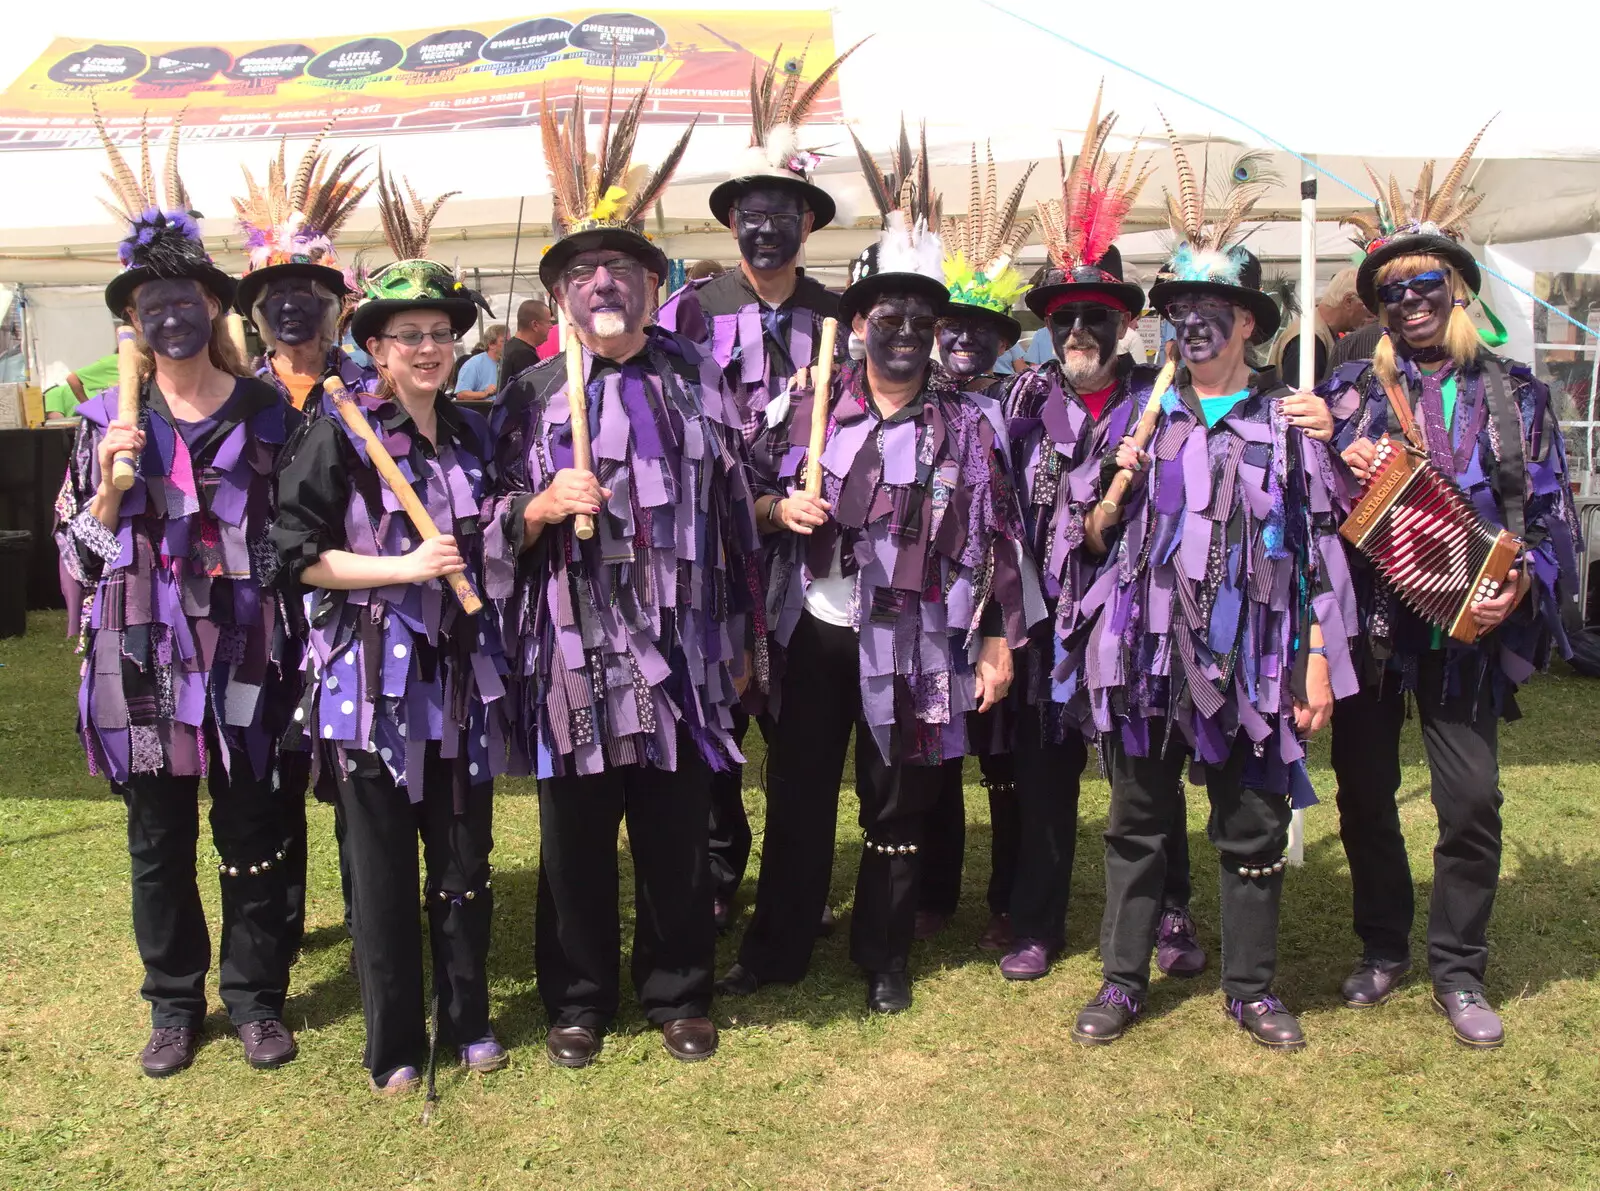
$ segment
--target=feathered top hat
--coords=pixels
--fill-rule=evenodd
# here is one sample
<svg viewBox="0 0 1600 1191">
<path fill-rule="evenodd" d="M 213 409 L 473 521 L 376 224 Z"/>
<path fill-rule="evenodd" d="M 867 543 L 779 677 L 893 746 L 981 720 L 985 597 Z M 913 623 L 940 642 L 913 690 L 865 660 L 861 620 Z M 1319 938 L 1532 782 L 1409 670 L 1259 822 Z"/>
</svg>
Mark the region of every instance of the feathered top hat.
<svg viewBox="0 0 1600 1191">
<path fill-rule="evenodd" d="M 305 151 L 291 180 L 287 172 L 283 141 L 274 160 L 269 162 L 265 186 L 258 184 L 247 168 L 243 168 L 249 197 L 233 199 L 247 254 L 247 271 L 238 284 L 236 311 L 248 319 L 266 284 L 277 277 L 301 276 L 319 282 L 340 298 L 352 290 L 353 277 L 347 277 L 334 248 L 334 238 L 373 184 L 362 180 L 366 167 L 354 168 L 366 149 L 353 149 L 335 162 L 330 152 L 321 149 L 323 139 L 333 124 L 329 122 Z"/>
<path fill-rule="evenodd" d="M 553 216 L 558 238 L 545 252 L 538 269 L 542 283 L 550 290 L 569 262 L 580 253 L 606 247 L 614 248 L 638 259 L 660 279 L 665 280 L 669 269 L 665 255 L 642 231 L 645 215 L 664 192 L 682 158 L 696 123 L 692 121 L 657 170 L 630 164 L 641 115 L 650 87 L 646 84 L 615 123 L 615 70 L 607 90 L 605 118 L 596 154 L 589 155 L 582 92 L 576 96 L 564 126 L 546 96 L 541 96 L 541 126 L 544 154 L 552 186 Z"/>
<path fill-rule="evenodd" d="M 115 318 L 124 318 L 134 290 L 144 282 L 160 279 L 192 279 L 198 281 L 227 308 L 232 306 L 236 283 L 212 263 L 203 243 L 198 223 L 199 213 L 193 211 L 177 167 L 182 113 L 174 118 L 167 139 L 164 188 L 158 190 L 151 163 L 149 125 L 140 123 L 140 173 L 137 177 L 110 139 L 97 108 L 92 119 L 110 160 L 112 173 L 104 176 L 117 203 L 102 202 L 115 218 L 128 224 L 129 232 L 119 245 L 118 253 L 123 269 L 105 288 L 105 302 Z"/>
<path fill-rule="evenodd" d="M 1212 293 L 1251 311 L 1256 322 L 1251 342 L 1261 343 L 1275 335 L 1282 317 L 1275 300 L 1262 290 L 1262 268 L 1258 258 L 1234 240 L 1243 220 L 1269 188 L 1264 182 L 1234 182 L 1221 200 L 1219 217 L 1208 221 L 1203 177 L 1198 182 L 1183 145 L 1168 124 L 1167 129 L 1178 178 L 1179 194 L 1166 193 L 1170 227 L 1180 242 L 1158 281 L 1149 292 L 1150 304 L 1160 311 L 1179 293 Z"/>
<path fill-rule="evenodd" d="M 1370 167 L 1366 169 L 1377 194 L 1374 216 L 1350 215 L 1343 221 L 1357 228 L 1356 243 L 1367 252 L 1357 272 L 1357 292 L 1368 309 L 1377 313 L 1376 278 L 1383 264 L 1400 255 L 1421 254 L 1439 256 L 1456 268 L 1473 293 L 1481 288 L 1481 272 L 1471 253 L 1461 243 L 1466 219 L 1482 201 L 1482 195 L 1460 191 L 1467 168 L 1486 128 L 1486 124 L 1448 170 L 1436 191 L 1431 185 L 1435 163 L 1430 160 L 1423 165 L 1411 202 L 1407 205 L 1397 180 L 1391 174 L 1386 191 Z"/>
<path fill-rule="evenodd" d="M 402 179 L 408 209 L 392 176 L 384 173 L 380 160 L 377 183 L 380 218 L 389 249 L 397 259 L 360 279 L 365 296 L 352 318 L 351 333 L 356 344 L 364 348 L 368 340 L 381 333 L 389 316 L 406 309 L 437 309 L 447 314 L 457 335 L 464 333 L 475 324 L 478 309 L 493 313 L 478 294 L 461 283 L 449 267 L 427 258 L 430 227 L 445 202 L 457 192 L 450 192 L 425 204 Z"/>
<path fill-rule="evenodd" d="M 850 284 L 840 299 L 840 318 L 848 325 L 856 315 L 866 313 L 882 293 L 907 292 L 927 297 L 937 313 L 944 313 L 950 297 L 944 281 L 943 246 L 937 230 L 941 217 L 940 197 L 931 189 L 925 131 L 921 135 L 918 152 L 913 154 L 902 118 L 898 148 L 892 153 L 891 172 L 883 174 L 852 130 L 851 134 L 867 184 L 883 221 L 881 236 L 851 265 Z"/>
<path fill-rule="evenodd" d="M 986 144 L 987 169 L 981 176 L 974 143 L 972 152 L 969 209 L 964 221 L 947 216 L 940 226 L 944 248 L 943 272 L 949 295 L 949 314 L 989 319 L 1013 345 L 1021 337 L 1021 324 L 1009 314 L 1016 300 L 1025 292 L 1029 284 L 1010 263 L 1033 229 L 1034 215 L 1018 220 L 1021 197 L 1035 164 L 1031 162 L 1001 206 L 992 154 Z"/>
<path fill-rule="evenodd" d="M 1064 302 L 1098 301 L 1138 317 L 1144 308 L 1145 294 L 1140 286 L 1124 281 L 1120 254 L 1113 243 L 1149 176 L 1148 161 L 1135 174 L 1132 153 L 1123 159 L 1120 172 L 1105 154 L 1105 145 L 1118 117 L 1112 112 L 1100 118 L 1101 94 L 1099 90 L 1085 132 L 1083 146 L 1069 169 L 1058 141 L 1062 197 L 1041 203 L 1039 213 L 1050 262 L 1046 283 L 1036 286 L 1027 296 L 1027 306 L 1042 320 Z"/>
<path fill-rule="evenodd" d="M 738 198 L 754 186 L 775 186 L 796 192 L 813 215 L 813 231 L 829 224 L 836 214 L 836 203 L 828 193 L 812 183 L 809 176 L 821 159 L 814 149 L 800 147 L 800 129 L 819 95 L 843 62 L 865 42 L 865 38 L 836 57 L 803 92 L 799 87 L 806 54 L 803 50 L 792 69 L 779 69 L 780 45 L 763 75 L 760 61 L 753 63 L 750 87 L 752 127 L 751 146 L 738 159 L 730 178 L 717 186 L 710 195 L 710 207 L 715 218 L 725 226 L 730 225 L 731 211 Z M 775 79 L 782 72 L 783 83 L 775 89 Z"/>
</svg>

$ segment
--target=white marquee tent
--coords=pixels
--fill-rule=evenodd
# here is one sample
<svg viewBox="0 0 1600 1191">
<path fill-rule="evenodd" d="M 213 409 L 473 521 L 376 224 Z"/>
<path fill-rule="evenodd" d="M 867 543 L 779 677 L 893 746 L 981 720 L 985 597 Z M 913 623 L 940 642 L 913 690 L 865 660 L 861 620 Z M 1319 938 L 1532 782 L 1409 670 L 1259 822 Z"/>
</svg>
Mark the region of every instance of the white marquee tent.
<svg viewBox="0 0 1600 1191">
<path fill-rule="evenodd" d="M 923 120 L 950 214 L 964 206 L 966 161 L 973 141 L 990 141 L 1005 185 L 1015 180 L 1026 161 L 1041 160 L 1027 197 L 1044 197 L 1056 186 L 1056 141 L 1074 146 L 1102 76 L 1107 106 L 1121 112 L 1121 148 L 1160 151 L 1161 113 L 1221 171 L 1246 147 L 1273 148 L 1273 167 L 1282 179 L 1258 208 L 1269 222 L 1301 219 L 1301 163 L 1283 147 L 1311 155 L 1333 176 L 1365 186 L 1362 159 L 1412 178 L 1423 157 L 1452 158 L 1497 111 L 1480 149 L 1474 185 L 1490 196 L 1473 220 L 1473 239 L 1497 247 L 1536 241 L 1568 246 L 1575 260 L 1591 259 L 1600 227 L 1600 135 L 1589 94 L 1594 6 L 1569 0 L 1541 9 L 1541 21 L 1501 19 L 1490 33 L 1472 19 L 1429 26 L 1426 59 L 1462 83 L 1430 88 L 1420 54 L 1390 57 L 1368 24 L 1287 6 L 1232 17 L 1170 0 L 1153 0 L 1132 10 L 1016 0 L 999 8 L 982 0 L 934 0 L 915 6 L 878 0 L 843 0 L 833 11 L 837 45 L 874 35 L 840 72 L 844 113 L 868 147 L 888 148 L 902 112 Z M 102 157 L 97 149 L 0 153 L 0 282 L 28 285 L 43 367 L 59 371 L 87 333 L 104 342 L 104 320 L 84 323 L 94 292 L 115 270 L 115 229 L 98 203 Z M 549 237 L 548 187 L 534 129 L 384 137 L 383 160 L 425 194 L 462 189 L 442 214 L 434 251 L 479 276 L 502 315 L 513 254 L 518 260 L 517 293 L 534 289 L 531 266 Z M 706 196 L 748 134 L 740 125 L 699 129 L 657 229 L 670 256 L 729 256 L 729 236 L 706 213 Z M 160 36 L 140 10 L 97 2 L 54 11 L 40 6 L 9 14 L 0 54 L 0 80 L 14 77 L 58 35 L 103 38 Z M 240 267 L 228 198 L 239 188 L 241 163 L 260 170 L 269 143 L 228 141 L 185 145 L 184 174 L 199 209 L 212 214 L 207 238 L 225 268 Z M 260 9 L 182 9 L 184 36 L 220 39 L 275 34 L 263 21 L 280 20 L 296 36 L 354 32 L 373 12 L 326 5 L 264 19 Z M 807 248 L 813 268 L 843 263 L 869 240 L 875 225 L 844 129 L 819 129 L 841 154 L 821 171 L 848 216 Z M 1348 255 L 1347 237 L 1330 221 L 1366 203 L 1326 175 L 1320 182 L 1315 250 L 1324 278 Z M 1254 243 L 1264 258 L 1292 271 L 1302 254 L 1298 236 L 1286 228 L 1260 233 Z M 380 9 L 383 27 L 399 29 L 437 23 L 438 5 L 395 0 Z M 344 242 L 382 250 L 373 210 L 358 213 Z M 1160 174 L 1129 226 L 1160 226 Z M 640 8 L 749 8 L 749 0 L 668 1 Z M 643 156 L 658 154 L 675 130 L 651 125 L 640 138 Z M 475 0 L 450 17 L 505 16 L 505 5 Z M 1513 326 L 1512 349 L 1531 355 L 1531 323 L 1523 316 Z M 1494 298 L 1503 310 L 1524 315 L 1532 304 L 1508 288 Z M 1136 268 L 1153 266 L 1160 248 L 1130 253 Z M 1447 95 L 1443 110 L 1416 110 Z"/>
</svg>

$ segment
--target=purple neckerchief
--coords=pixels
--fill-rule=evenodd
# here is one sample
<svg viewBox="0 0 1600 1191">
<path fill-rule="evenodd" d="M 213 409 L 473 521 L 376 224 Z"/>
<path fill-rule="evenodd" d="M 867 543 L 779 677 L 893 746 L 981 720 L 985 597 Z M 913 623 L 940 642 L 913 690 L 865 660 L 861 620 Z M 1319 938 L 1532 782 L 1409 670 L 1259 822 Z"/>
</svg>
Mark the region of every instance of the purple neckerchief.
<svg viewBox="0 0 1600 1191">
<path fill-rule="evenodd" d="M 1476 450 L 1478 436 L 1486 420 L 1487 402 L 1483 399 L 1481 378 L 1466 377 L 1451 365 L 1432 373 L 1421 372 L 1422 396 L 1419 405 L 1420 421 L 1430 461 L 1445 474 L 1457 477 L 1465 472 Z M 1444 382 L 1453 375 L 1457 378 L 1457 399 L 1451 423 L 1447 424 L 1444 411 L 1442 391 Z"/>
</svg>

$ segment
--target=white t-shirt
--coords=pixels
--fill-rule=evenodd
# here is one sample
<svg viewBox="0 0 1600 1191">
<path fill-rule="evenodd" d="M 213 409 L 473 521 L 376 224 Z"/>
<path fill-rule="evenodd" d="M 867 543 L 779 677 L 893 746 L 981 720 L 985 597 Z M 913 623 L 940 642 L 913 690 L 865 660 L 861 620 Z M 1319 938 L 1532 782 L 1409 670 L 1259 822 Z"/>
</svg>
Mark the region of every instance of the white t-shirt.
<svg viewBox="0 0 1600 1191">
<path fill-rule="evenodd" d="M 841 544 L 835 543 L 829 574 L 825 577 L 814 577 L 805 592 L 804 605 L 807 612 L 824 623 L 839 627 L 851 627 L 849 604 L 855 588 L 855 579 L 842 576 L 842 563 Z"/>
</svg>

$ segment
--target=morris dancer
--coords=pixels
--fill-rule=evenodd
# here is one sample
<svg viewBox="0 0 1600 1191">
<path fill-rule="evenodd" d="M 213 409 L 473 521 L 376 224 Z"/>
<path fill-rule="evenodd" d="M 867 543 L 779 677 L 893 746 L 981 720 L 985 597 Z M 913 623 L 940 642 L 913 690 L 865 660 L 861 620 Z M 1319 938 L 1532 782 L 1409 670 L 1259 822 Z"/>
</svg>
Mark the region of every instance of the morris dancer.
<svg viewBox="0 0 1600 1191">
<path fill-rule="evenodd" d="M 359 365 L 338 345 L 347 302 L 354 303 L 354 285 L 337 258 L 333 239 L 370 188 L 356 165 L 364 150 L 353 150 L 335 162 L 318 137 L 305 152 L 291 180 L 287 173 L 281 145 L 276 161 L 269 165 L 264 187 L 247 174 L 248 197 L 233 199 L 247 254 L 246 272 L 239 283 L 233 308 L 256 328 L 268 350 L 256 376 L 275 387 L 294 408 L 313 415 L 321 406 L 323 376 L 337 375 L 351 391 L 371 391 L 377 387 L 377 372 Z M 297 948 L 303 935 L 307 855 L 303 792 L 309 770 L 310 752 L 285 752 L 281 758 L 287 809 L 292 818 L 287 881 L 289 930 Z M 335 800 L 335 831 L 340 844 L 340 871 L 347 930 L 352 922 L 348 871 L 343 859 L 344 820 Z M 292 618 L 300 611 L 292 602 L 287 607 Z"/>
<path fill-rule="evenodd" d="M 606 109 L 610 149 L 596 177 L 586 168 L 580 107 L 562 130 L 547 104 L 542 126 L 560 236 L 541 261 L 540 276 L 562 311 L 568 337 L 565 353 L 521 374 L 496 399 L 497 484 L 489 592 L 500 604 L 511 653 L 517 716 L 515 767 L 539 777 L 541 852 L 536 947 L 538 987 L 550 1022 L 546 1053 L 557 1066 L 582 1067 L 594 1061 L 620 1004 L 617 830 L 625 818 L 635 873 L 637 922 L 631 967 L 636 993 L 670 1054 L 683 1061 L 707 1060 L 719 1045 L 710 1017 L 715 943 L 707 833 L 712 773 L 743 761 L 733 738 L 733 711 L 749 662 L 746 624 L 756 597 L 757 541 L 737 407 L 717 362 L 687 339 L 648 325 L 668 262 L 639 228 L 681 157 L 690 133 L 637 189 L 623 190 L 644 88 L 615 128 Z"/>
<path fill-rule="evenodd" d="M 1485 996 L 1487 930 L 1500 874 L 1501 832 L 1497 722 L 1518 719 L 1515 688 L 1548 663 L 1552 646 L 1570 652 L 1559 612 L 1575 590 L 1581 535 L 1569 486 L 1563 439 L 1549 391 L 1527 367 L 1486 350 L 1465 309 L 1480 286 L 1480 268 L 1460 241 L 1464 221 L 1482 198 L 1459 189 L 1477 143 L 1476 138 L 1433 191 L 1429 162 L 1407 209 L 1381 204 L 1374 218 L 1354 217 L 1366 255 L 1358 271 L 1358 292 L 1386 329 L 1372 360 L 1342 365 L 1324 388 L 1337 413 L 1349 415 L 1345 460 L 1363 481 L 1372 474 L 1376 439 L 1402 436 L 1384 388 L 1391 385 L 1409 401 L 1432 463 L 1464 489 L 1481 517 L 1523 538 L 1527 550 L 1500 593 L 1477 604 L 1471 613 L 1482 635 L 1471 645 L 1441 635 L 1401 604 L 1391 588 L 1362 565 L 1362 691 L 1335 705 L 1332 761 L 1338 781 L 1339 828 L 1351 869 L 1355 929 L 1363 944 L 1362 960 L 1343 985 L 1344 1000 L 1355 1009 L 1382 1004 L 1410 968 L 1409 939 L 1414 910 L 1412 879 L 1395 800 L 1400 783 L 1399 744 L 1408 693 L 1414 700 L 1426 749 L 1439 828 L 1428 929 L 1428 962 L 1435 1006 L 1447 1017 L 1459 1042 L 1474 1048 L 1499 1047 L 1504 1027 Z"/>
<path fill-rule="evenodd" d="M 392 179 L 379 178 L 380 216 L 395 261 L 372 274 L 351 331 L 379 369 L 378 391 L 344 397 L 395 459 L 441 536 L 428 538 L 379 477 L 368 444 L 325 391 L 320 412 L 289 448 L 280 478 L 280 514 L 272 533 L 288 586 L 307 591 L 307 690 L 286 748 L 308 733 L 318 767 L 334 785 L 346 828 L 345 851 L 353 889 L 354 931 L 367 1037 L 363 1060 L 373 1091 L 392 1096 L 417 1088 L 429 1045 L 417 903 L 419 834 L 423 853 L 422 889 L 432 956 L 437 1042 L 455 1046 L 460 1063 L 479 1073 L 503 1068 L 508 1058 L 490 1028 L 486 967 L 492 905 L 490 874 L 493 777 L 505 768 L 504 660 L 492 614 L 468 615 L 438 579 L 459 573 L 480 585 L 483 536 L 478 525 L 489 439 L 483 419 L 443 396 L 455 340 L 475 323 L 479 303 L 442 264 L 426 259 L 429 226 L 443 200 L 407 211 Z"/>
<path fill-rule="evenodd" d="M 1305 1046 L 1299 1023 L 1271 992 L 1291 802 L 1312 799 L 1301 738 L 1317 730 L 1331 713 L 1333 696 L 1354 690 L 1347 640 L 1355 633 L 1354 608 L 1334 503 L 1335 466 L 1327 448 L 1290 424 L 1281 405 L 1288 392 L 1271 371 L 1254 372 L 1245 357 L 1246 344 L 1268 339 L 1280 321 L 1277 306 L 1260 289 L 1260 262 L 1228 240 L 1255 197 L 1236 190 L 1218 223 L 1209 224 L 1182 144 L 1172 138 L 1181 192 L 1170 204 L 1180 242 L 1169 279 L 1154 286 L 1149 299 L 1174 326 L 1184 366 L 1164 400 L 1149 454 L 1130 436 L 1118 448 L 1117 465 L 1133 471 L 1133 493 L 1105 570 L 1080 600 L 1080 616 L 1093 621 L 1085 645 L 1084 681 L 1111 772 L 1112 798 L 1106 837 L 1106 904 L 1102 932 L 1103 987 L 1079 1015 L 1072 1036 L 1085 1044 L 1117 1040 L 1142 1007 L 1161 913 L 1169 834 L 1182 828 L 1182 771 L 1190 754 L 1211 798 L 1210 834 L 1221 859 L 1222 983 L 1229 1013 L 1259 1044 L 1284 1050 Z M 1113 519 L 1103 504 L 1088 515 L 1086 540 L 1103 541 Z"/>
<path fill-rule="evenodd" d="M 830 224 L 835 214 L 835 200 L 808 177 L 820 158 L 800 143 L 801 128 L 819 93 L 856 46 L 833 60 L 803 92 L 799 89 L 804 60 L 778 84 L 779 48 L 764 75 L 751 74 L 752 145 L 736 162 L 732 176 L 714 189 L 709 202 L 714 217 L 731 231 L 740 255 L 740 267 L 685 285 L 664 302 L 656 320 L 665 330 L 687 336 L 715 359 L 738 403 L 742 433 L 747 447 L 767 421 L 769 408 L 777 418 L 788 408 L 790 387 L 797 372 L 815 365 L 823 319 L 837 316 L 837 297 L 804 273 L 798 262 L 809 234 Z M 753 841 L 742 798 L 742 765 L 713 774 L 710 828 L 710 864 L 715 887 L 714 910 L 719 931 L 729 926 Z M 741 746 L 750 721 L 742 708 L 735 711 L 734 738 Z"/>
<path fill-rule="evenodd" d="M 786 653 L 768 761 L 768 815 L 756 906 L 736 962 L 718 987 L 730 994 L 747 994 L 766 982 L 796 981 L 806 973 L 831 871 L 839 781 L 852 728 L 856 735 L 856 780 L 864 842 L 852 922 L 851 956 L 867 973 L 867 1007 L 880 1014 L 910 1007 L 909 959 L 925 813 L 937 796 L 941 762 L 966 753 L 965 713 L 997 704 L 1010 682 L 1010 646 L 1022 643 L 1030 616 L 1043 615 L 1035 580 L 1021 551 L 1021 521 L 1003 463 L 1004 433 L 995 403 L 960 391 L 929 360 L 938 317 L 948 305 L 924 152 L 914 163 L 903 134 L 895 173 L 915 175 L 904 187 L 866 162 L 886 231 L 841 302 L 841 314 L 865 342 L 865 363 L 846 365 L 826 394 L 804 395 L 758 439 L 759 510 L 764 530 L 791 533 L 773 566 L 768 607 L 776 610 L 775 637 Z M 832 404 L 820 466 L 822 496 L 808 495 L 800 483 L 814 399 Z"/>
<path fill-rule="evenodd" d="M 275 385 L 296 409 L 314 411 L 320 406 L 322 378 L 338 374 L 348 390 L 376 389 L 376 373 L 359 365 L 338 346 L 346 302 L 355 301 L 354 278 L 339 261 L 333 240 L 370 188 L 357 164 L 365 150 L 352 150 L 336 161 L 318 136 L 306 150 L 292 179 L 286 175 L 282 146 L 263 187 L 247 174 L 249 197 L 233 199 L 247 254 L 247 269 L 238 286 L 235 310 L 256 328 L 268 350 L 258 376 Z"/>
<path fill-rule="evenodd" d="M 167 1077 L 191 1065 L 206 1012 L 205 982 L 212 952 L 196 877 L 199 783 L 206 778 L 221 894 L 221 997 L 251 1066 L 271 1069 L 296 1057 L 296 1043 L 282 1021 L 293 945 L 287 924 L 284 862 L 290 843 L 283 798 L 274 789 L 276 742 L 294 704 L 297 676 L 285 663 L 288 642 L 281 607 L 269 587 L 277 565 L 264 543 L 274 507 L 273 464 L 298 416 L 268 385 L 246 377 L 225 328 L 235 284 L 210 262 L 177 170 L 178 129 L 169 134 L 164 193 L 139 183 L 95 117 L 113 166 L 116 199 L 130 229 L 118 252 L 125 268 L 106 288 L 107 307 L 138 330 L 137 395 L 120 385 L 83 404 L 74 455 L 57 506 L 57 530 L 70 632 L 80 632 L 85 656 L 78 725 L 92 773 L 105 775 L 127 807 L 135 931 L 154 1028 L 139 1061 L 147 1076 Z M 114 484 L 115 460 L 126 451 L 138 462 L 130 486 Z"/>
<path fill-rule="evenodd" d="M 950 303 L 935 330 L 939 365 L 962 390 L 984 393 L 1002 406 L 1006 378 L 994 374 L 995 362 L 1021 338 L 1021 324 L 1009 313 L 1027 286 L 1010 262 L 1033 228 L 1033 217 L 1018 220 L 1020 197 L 1034 166 L 1030 165 L 1004 202 L 995 189 L 993 156 L 981 176 L 974 145 L 971 167 L 971 192 L 977 199 L 963 221 L 948 217 L 943 221 L 944 273 Z M 968 731 L 979 760 L 990 808 L 990 874 L 985 893 L 990 917 L 977 943 L 982 950 L 1001 950 L 1012 945 L 1010 914 L 1019 843 L 1019 829 L 1007 704 L 969 721 Z M 964 757 L 945 761 L 938 796 L 928 811 L 914 936 L 921 941 L 934 938 L 957 910 L 965 848 Z"/>
</svg>

